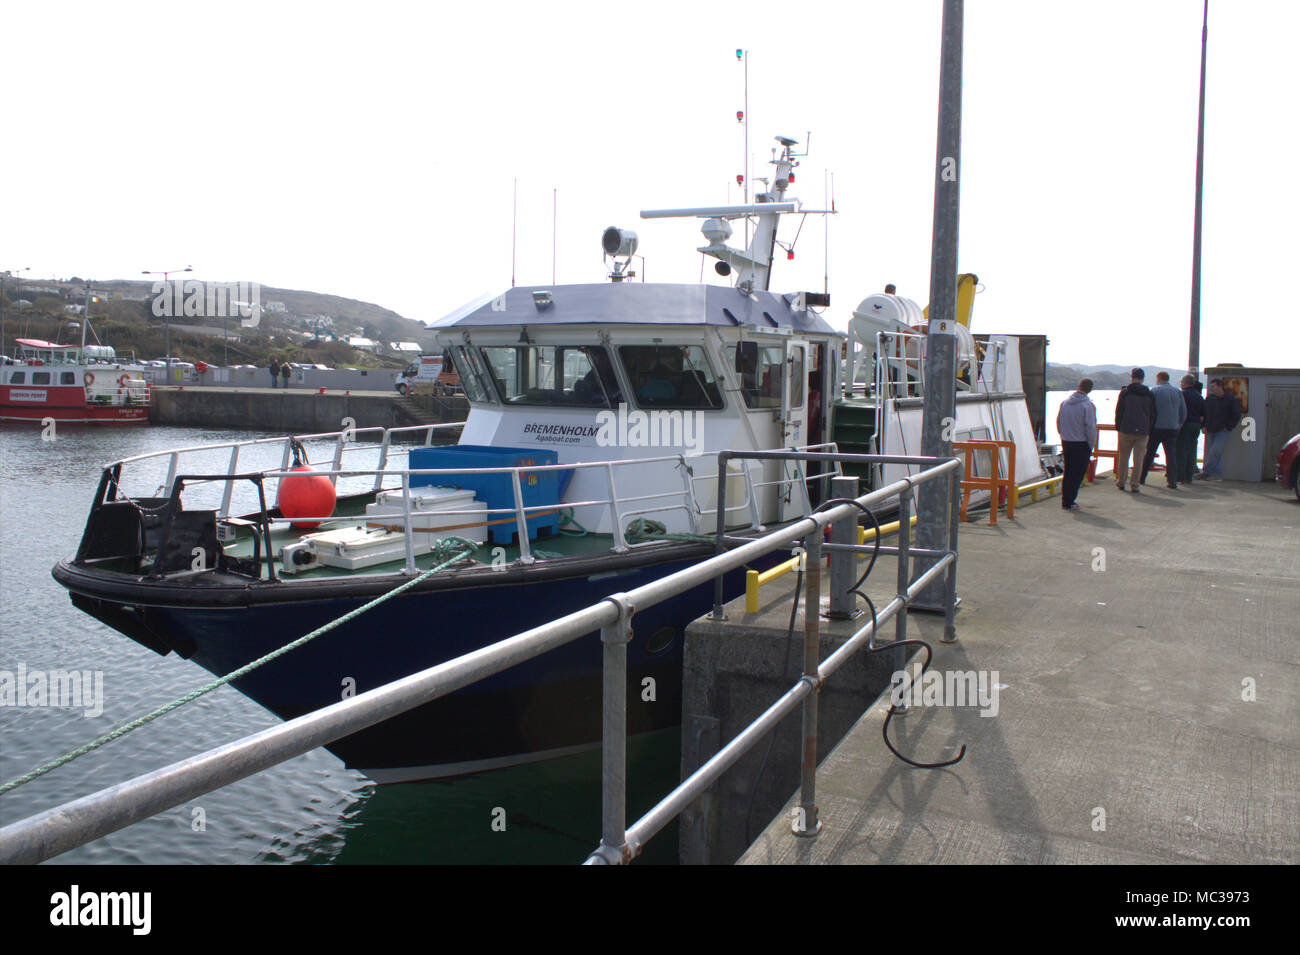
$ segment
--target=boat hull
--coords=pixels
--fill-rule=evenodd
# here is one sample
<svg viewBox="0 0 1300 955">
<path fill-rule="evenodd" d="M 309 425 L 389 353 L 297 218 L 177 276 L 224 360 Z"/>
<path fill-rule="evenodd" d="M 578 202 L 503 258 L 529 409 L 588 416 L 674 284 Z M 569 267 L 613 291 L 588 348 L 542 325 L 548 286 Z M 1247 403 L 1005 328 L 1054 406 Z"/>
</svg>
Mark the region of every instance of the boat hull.
<svg viewBox="0 0 1300 955">
<path fill-rule="evenodd" d="M 0 420 L 41 422 L 49 418 L 59 423 L 115 425 L 120 424 L 148 424 L 148 405 L 115 403 L 107 404 L 87 403 L 84 388 L 77 386 L 44 386 L 32 387 L 4 386 L 0 389 Z"/>
<path fill-rule="evenodd" d="M 691 565 L 708 551 L 694 545 L 673 555 L 574 560 L 569 571 L 510 575 L 500 582 L 485 577 L 431 590 L 412 589 L 233 682 L 236 689 L 284 719 L 290 719 L 478 649 Z M 596 631 L 543 655 L 327 746 L 349 766 L 380 782 L 446 777 L 545 758 L 597 745 L 601 734 L 602 646 Z M 64 563 L 55 568 L 55 577 L 72 591 L 77 606 L 159 653 L 174 650 L 215 674 L 225 674 L 350 612 L 372 598 L 360 595 L 291 599 L 299 583 L 253 585 L 258 594 L 251 605 L 225 591 L 226 606 L 202 605 L 201 588 L 136 581 L 133 590 L 155 587 L 151 602 L 124 591 L 114 596 L 106 577 Z M 635 614 L 628 652 L 628 732 L 635 735 L 680 725 L 682 652 L 685 626 L 712 606 L 711 582 Z M 727 574 L 724 587 L 729 598 L 743 590 L 743 569 Z"/>
</svg>

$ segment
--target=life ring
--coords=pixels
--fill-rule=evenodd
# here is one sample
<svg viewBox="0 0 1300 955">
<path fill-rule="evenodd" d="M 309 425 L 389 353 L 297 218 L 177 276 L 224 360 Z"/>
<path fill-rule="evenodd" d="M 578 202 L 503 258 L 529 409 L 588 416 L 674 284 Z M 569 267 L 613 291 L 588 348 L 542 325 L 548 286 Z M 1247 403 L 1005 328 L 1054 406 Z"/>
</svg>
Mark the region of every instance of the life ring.
<svg viewBox="0 0 1300 955">
<path fill-rule="evenodd" d="M 95 378 L 93 372 L 86 372 L 84 376 L 84 381 L 85 385 L 93 385 Z"/>
<path fill-rule="evenodd" d="M 117 383 L 119 387 L 125 387 L 129 379 L 129 374 L 123 373 L 119 378 Z"/>
</svg>

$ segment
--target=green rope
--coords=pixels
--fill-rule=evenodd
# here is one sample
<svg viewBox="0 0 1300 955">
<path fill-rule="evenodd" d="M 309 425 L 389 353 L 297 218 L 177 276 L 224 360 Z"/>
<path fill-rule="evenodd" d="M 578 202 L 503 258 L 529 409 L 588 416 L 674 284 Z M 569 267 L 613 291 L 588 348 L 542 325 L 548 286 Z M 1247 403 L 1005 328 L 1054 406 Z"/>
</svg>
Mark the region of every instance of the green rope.
<svg viewBox="0 0 1300 955">
<path fill-rule="evenodd" d="M 559 514 L 559 529 L 561 533 L 577 537 L 584 537 L 590 532 L 574 518 L 574 508 L 567 508 Z M 570 530 L 566 528 L 571 525 L 577 530 Z"/>
<path fill-rule="evenodd" d="M 629 543 L 636 543 L 655 540 L 669 540 L 699 542 L 712 542 L 716 540 L 716 535 L 688 533 L 668 533 L 665 523 L 643 518 L 637 518 L 630 522 L 626 528 L 624 536 Z"/>
<path fill-rule="evenodd" d="M 437 540 L 432 551 L 435 560 L 443 558 L 437 565 L 363 605 L 301 637 L 145 715 L 119 727 L 82 746 L 0 786 L 0 796 L 101 747 L 106 744 L 248 673 L 323 634 L 334 629 L 408 589 L 437 572 L 463 559 L 476 550 L 478 545 L 463 538 L 449 537 Z"/>
</svg>

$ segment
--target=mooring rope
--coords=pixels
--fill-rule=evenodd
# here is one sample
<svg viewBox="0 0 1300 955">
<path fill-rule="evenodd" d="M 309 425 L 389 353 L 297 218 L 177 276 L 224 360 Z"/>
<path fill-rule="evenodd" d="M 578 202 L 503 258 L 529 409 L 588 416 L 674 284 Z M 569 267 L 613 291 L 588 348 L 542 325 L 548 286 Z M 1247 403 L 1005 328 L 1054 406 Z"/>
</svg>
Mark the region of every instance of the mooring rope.
<svg viewBox="0 0 1300 955">
<path fill-rule="evenodd" d="M 407 590 L 439 571 L 462 560 L 477 549 L 478 545 L 463 538 L 451 536 L 437 540 L 432 551 L 435 560 L 443 559 L 433 567 L 359 607 L 267 654 L 170 702 L 146 715 L 126 723 L 88 743 L 0 786 L 1 796 L 111 742 L 196 699 L 244 675 L 334 629 Z"/>
</svg>

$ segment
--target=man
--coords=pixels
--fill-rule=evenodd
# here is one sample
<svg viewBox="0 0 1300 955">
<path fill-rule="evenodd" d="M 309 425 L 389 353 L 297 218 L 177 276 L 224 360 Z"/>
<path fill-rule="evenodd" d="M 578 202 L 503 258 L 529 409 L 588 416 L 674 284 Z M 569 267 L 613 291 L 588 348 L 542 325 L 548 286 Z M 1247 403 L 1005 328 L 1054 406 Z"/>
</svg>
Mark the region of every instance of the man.
<svg viewBox="0 0 1300 955">
<path fill-rule="evenodd" d="M 270 361 L 269 369 L 271 377 L 271 382 L 272 388 L 277 388 L 278 380 L 280 369 L 280 364 L 277 358 L 273 356 Z"/>
<path fill-rule="evenodd" d="M 1168 372 L 1160 371 L 1156 375 L 1157 385 L 1151 392 L 1156 405 L 1156 417 L 1155 426 L 1144 457 L 1140 483 L 1145 484 L 1146 478 L 1153 464 L 1158 448 L 1163 446 L 1167 488 L 1177 489 L 1176 442 L 1186 417 L 1186 407 L 1181 392 L 1170 383 Z"/>
<path fill-rule="evenodd" d="M 1130 384 L 1121 389 L 1116 405 L 1115 420 L 1117 435 L 1116 486 L 1122 491 L 1128 478 L 1132 493 L 1138 493 L 1143 461 L 1148 441 L 1155 424 L 1156 412 L 1154 399 L 1150 390 L 1144 383 L 1144 369 L 1133 368 Z M 1133 455 L 1133 467 L 1130 479 L 1129 472 L 1129 454 Z"/>
<path fill-rule="evenodd" d="M 1204 417 L 1204 401 L 1201 395 L 1201 384 L 1192 374 L 1186 374 L 1181 381 L 1181 391 L 1186 413 L 1184 422 L 1179 432 L 1176 451 L 1178 480 L 1184 483 L 1192 483 L 1196 469 L 1196 452 Z"/>
<path fill-rule="evenodd" d="M 1066 510 L 1077 510 L 1081 507 L 1076 502 L 1077 494 L 1088 466 L 1098 435 L 1095 404 L 1087 397 L 1094 385 L 1090 378 L 1083 378 L 1078 383 L 1077 390 L 1062 403 L 1058 412 L 1057 429 L 1061 439 L 1064 463 L 1064 474 L 1062 484 L 1062 507 Z"/>
<path fill-rule="evenodd" d="M 1225 391 L 1221 378 L 1210 381 L 1210 396 L 1205 401 L 1203 432 L 1206 436 L 1206 444 L 1204 466 L 1205 481 L 1222 481 L 1222 455 L 1231 431 L 1241 420 L 1240 405 L 1235 396 Z"/>
</svg>

